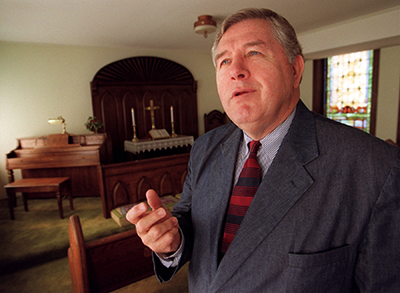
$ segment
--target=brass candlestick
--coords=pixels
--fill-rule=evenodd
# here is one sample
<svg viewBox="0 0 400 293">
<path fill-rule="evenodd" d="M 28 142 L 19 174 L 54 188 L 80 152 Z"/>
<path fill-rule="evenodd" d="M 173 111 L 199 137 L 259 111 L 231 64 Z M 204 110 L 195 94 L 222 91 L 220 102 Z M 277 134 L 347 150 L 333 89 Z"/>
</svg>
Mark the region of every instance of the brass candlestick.
<svg viewBox="0 0 400 293">
<path fill-rule="evenodd" d="M 172 126 L 171 135 L 172 139 L 173 138 L 177 137 L 177 133 L 176 135 L 174 128 L 174 123 L 175 122 L 171 121 L 171 128 Z"/>
<path fill-rule="evenodd" d="M 133 137 L 132 141 L 136 143 L 137 142 L 139 142 L 139 140 L 136 135 L 136 125 L 133 125 Z"/>
</svg>

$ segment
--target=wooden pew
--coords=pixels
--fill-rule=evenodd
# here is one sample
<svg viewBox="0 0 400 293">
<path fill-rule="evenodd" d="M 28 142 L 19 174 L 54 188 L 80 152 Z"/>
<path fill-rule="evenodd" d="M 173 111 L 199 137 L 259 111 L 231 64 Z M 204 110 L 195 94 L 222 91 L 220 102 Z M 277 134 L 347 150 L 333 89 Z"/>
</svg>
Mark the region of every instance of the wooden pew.
<svg viewBox="0 0 400 293">
<path fill-rule="evenodd" d="M 154 189 L 160 197 L 167 195 L 174 195 L 182 192 L 187 173 L 187 167 L 190 155 L 188 152 L 184 154 L 174 155 L 123 163 L 102 166 L 104 186 L 104 195 L 103 208 L 106 218 L 110 218 L 110 211 L 117 207 L 146 200 L 145 194 L 148 189 Z"/>
<path fill-rule="evenodd" d="M 154 274 L 152 262 L 152 255 L 150 249 L 144 246 L 141 240 L 137 235 L 135 229 L 130 230 L 89 242 L 85 243 L 79 217 L 76 215 L 72 215 L 69 221 L 69 236 L 70 246 L 68 253 L 73 292 L 109 292 L 125 286 Z"/>
</svg>

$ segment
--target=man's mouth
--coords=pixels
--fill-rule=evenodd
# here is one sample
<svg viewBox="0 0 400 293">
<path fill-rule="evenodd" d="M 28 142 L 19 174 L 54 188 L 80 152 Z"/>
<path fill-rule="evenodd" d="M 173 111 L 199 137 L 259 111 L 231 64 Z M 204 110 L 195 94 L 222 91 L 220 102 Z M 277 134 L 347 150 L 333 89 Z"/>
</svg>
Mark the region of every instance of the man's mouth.
<svg viewBox="0 0 400 293">
<path fill-rule="evenodd" d="M 242 95 L 247 94 L 251 92 L 250 90 L 236 90 L 238 91 L 234 91 L 232 97 L 237 97 Z"/>
</svg>

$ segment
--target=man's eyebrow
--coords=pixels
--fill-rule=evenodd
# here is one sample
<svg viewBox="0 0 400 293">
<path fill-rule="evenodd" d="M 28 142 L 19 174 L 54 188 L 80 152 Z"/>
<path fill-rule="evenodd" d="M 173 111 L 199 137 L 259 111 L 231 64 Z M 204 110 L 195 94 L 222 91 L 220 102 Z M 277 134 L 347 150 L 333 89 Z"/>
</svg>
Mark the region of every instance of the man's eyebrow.
<svg viewBox="0 0 400 293">
<path fill-rule="evenodd" d="M 221 52 L 217 54 L 216 53 L 215 60 L 215 61 L 222 57 L 223 55 L 227 53 L 227 50 L 225 50 Z"/>
<path fill-rule="evenodd" d="M 260 45 L 265 45 L 265 42 L 261 40 L 257 40 L 253 41 L 250 42 L 246 43 L 245 43 L 243 47 L 252 47 Z M 221 52 L 217 54 L 216 54 L 215 58 L 215 62 L 217 60 L 227 53 L 227 50 L 225 50 Z"/>
<path fill-rule="evenodd" d="M 257 40 L 249 42 L 245 44 L 244 43 L 244 47 L 251 47 L 261 45 L 265 45 L 265 42 L 261 40 Z"/>
</svg>

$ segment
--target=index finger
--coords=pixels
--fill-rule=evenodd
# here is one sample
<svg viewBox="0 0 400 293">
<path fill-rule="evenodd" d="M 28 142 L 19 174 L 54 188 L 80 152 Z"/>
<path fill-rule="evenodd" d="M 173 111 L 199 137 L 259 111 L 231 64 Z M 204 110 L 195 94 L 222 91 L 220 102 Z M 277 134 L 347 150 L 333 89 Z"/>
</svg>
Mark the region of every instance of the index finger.
<svg viewBox="0 0 400 293">
<path fill-rule="evenodd" d="M 146 203 L 143 202 L 134 206 L 128 211 L 126 215 L 126 219 L 133 224 L 136 225 L 138 221 L 142 218 L 148 209 L 148 207 Z"/>
</svg>

